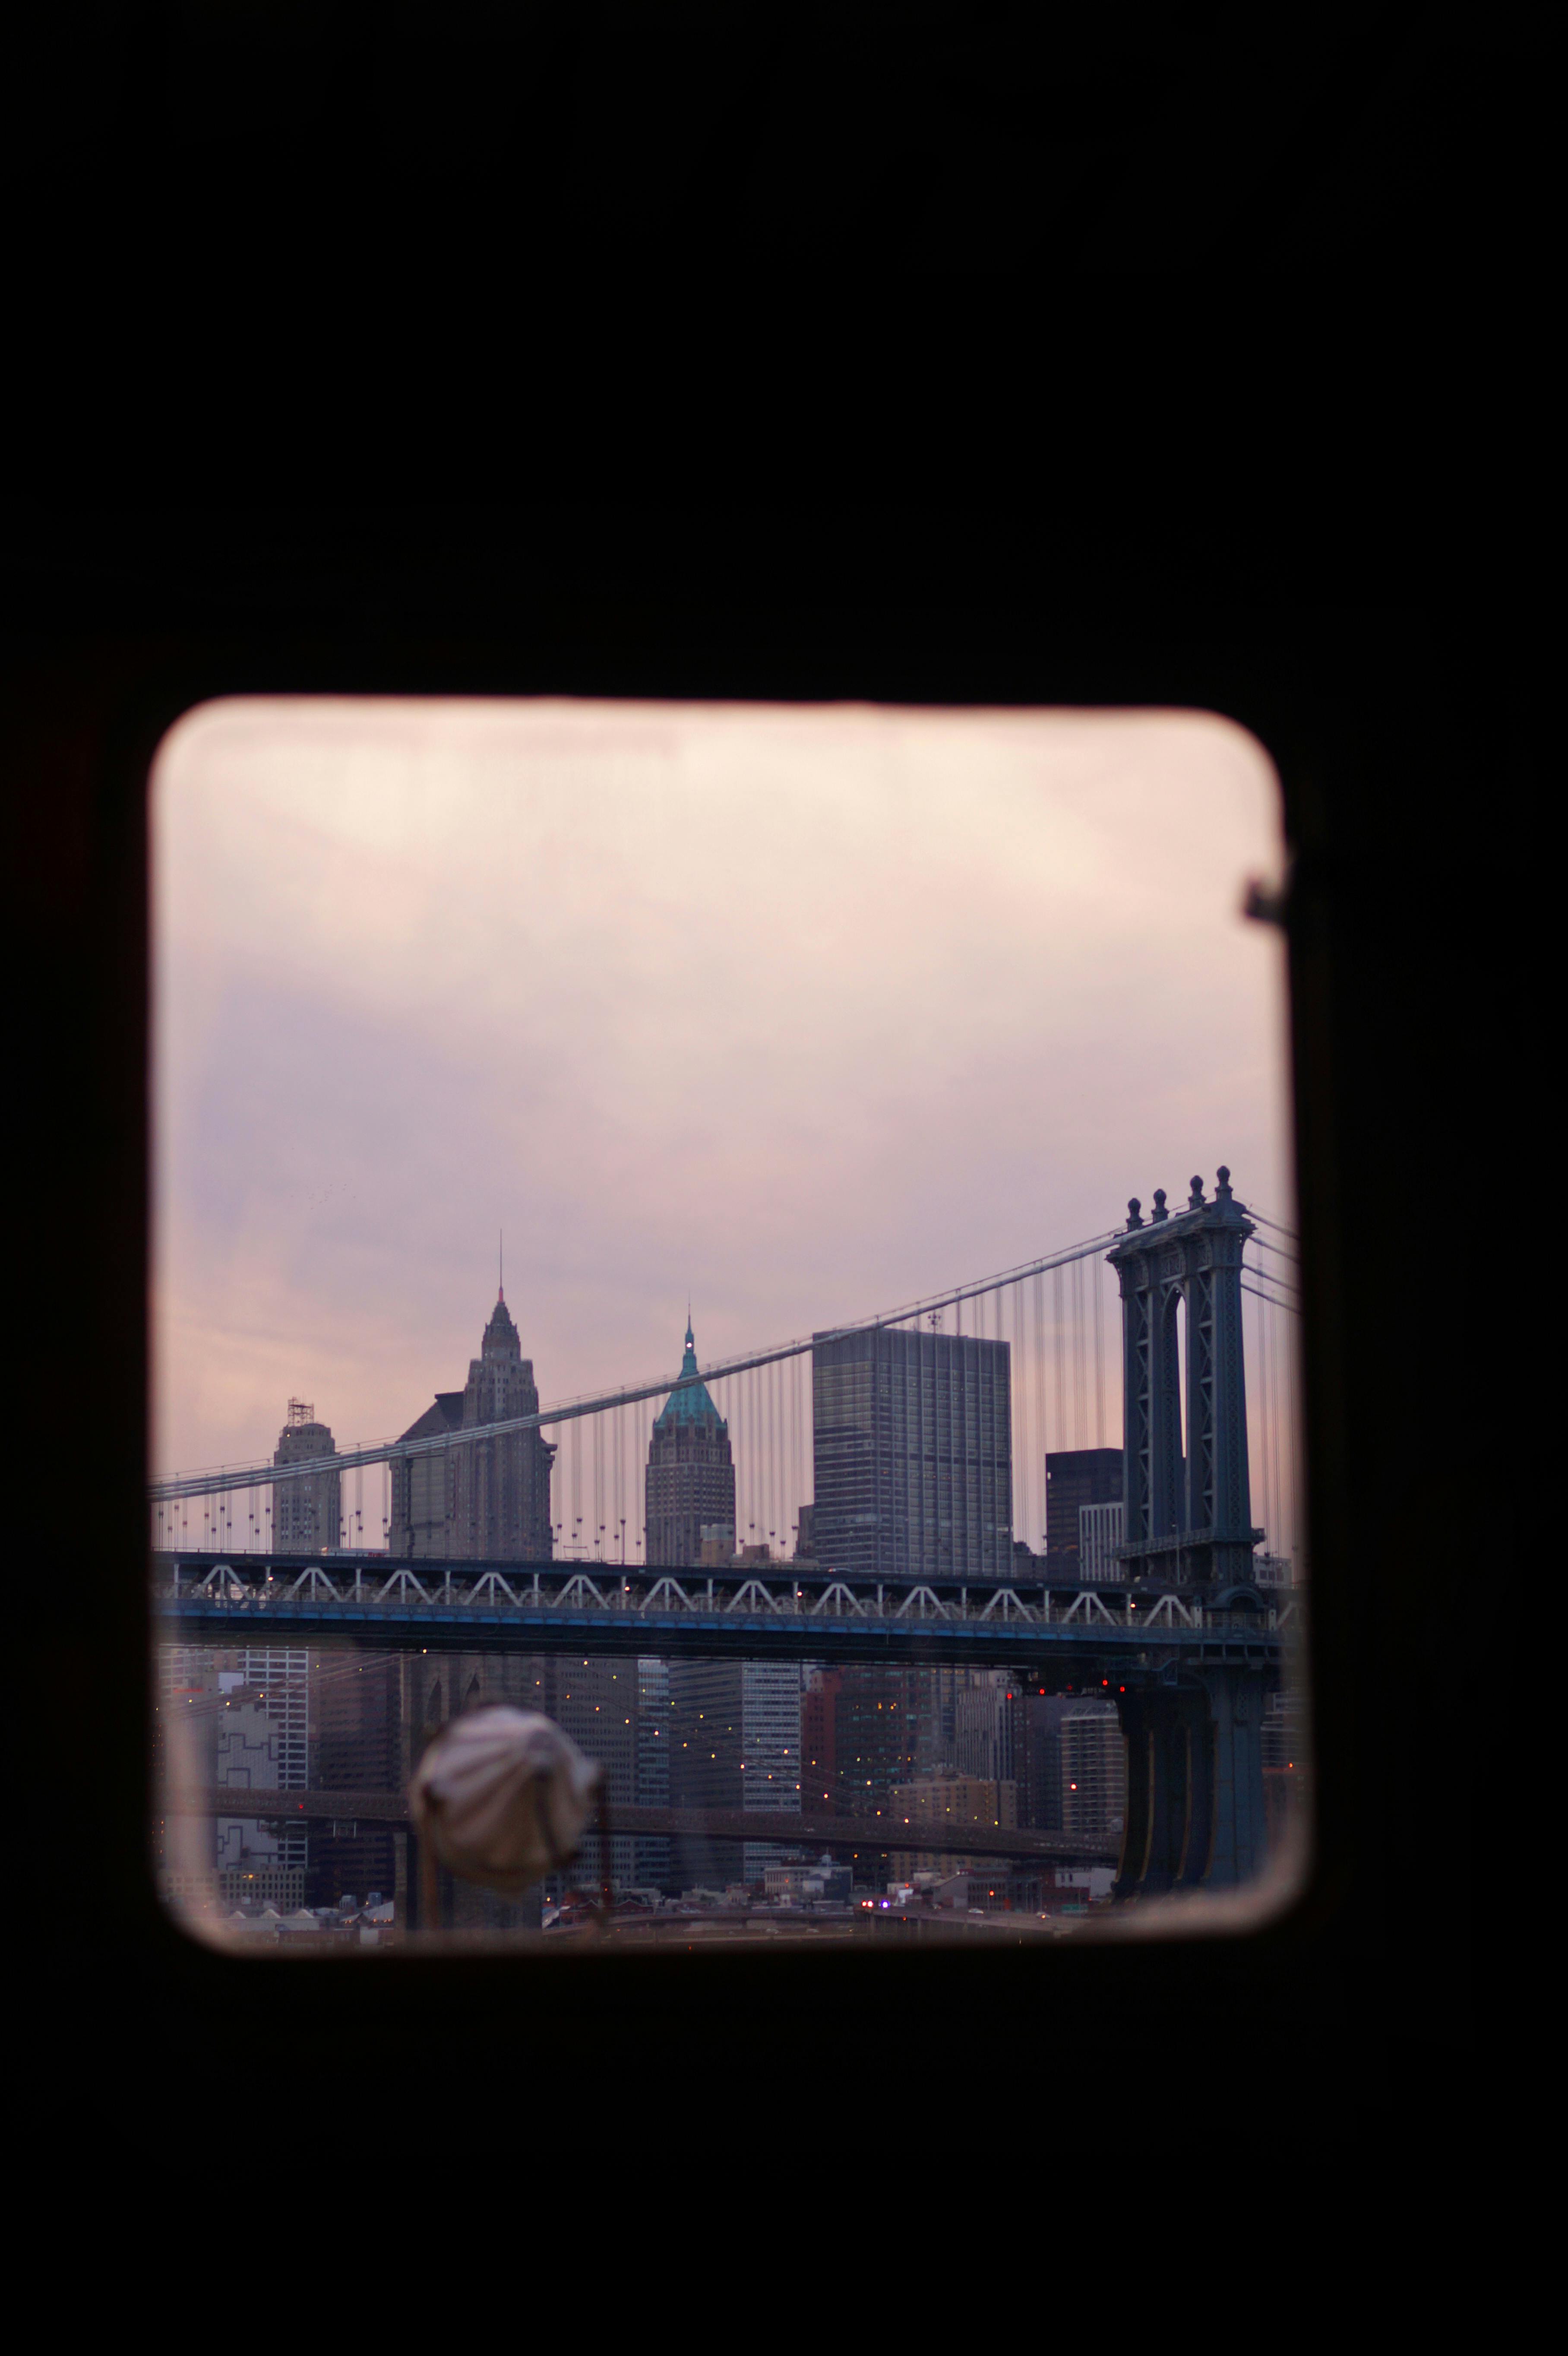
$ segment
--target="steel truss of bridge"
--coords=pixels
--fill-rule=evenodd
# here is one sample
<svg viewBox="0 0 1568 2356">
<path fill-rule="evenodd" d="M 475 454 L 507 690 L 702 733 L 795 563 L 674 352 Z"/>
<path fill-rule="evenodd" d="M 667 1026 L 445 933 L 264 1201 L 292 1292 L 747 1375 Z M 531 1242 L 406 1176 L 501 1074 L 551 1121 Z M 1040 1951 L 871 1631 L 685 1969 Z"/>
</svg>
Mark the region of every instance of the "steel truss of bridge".
<svg viewBox="0 0 1568 2356">
<path fill-rule="evenodd" d="M 1145 1673 L 1221 1660 L 1276 1669 L 1296 1605 L 1219 1609 L 1200 1593 L 1119 1587 L 951 1586 L 847 1580 L 795 1565 L 628 1573 L 613 1564 L 566 1561 L 535 1565 L 440 1561 L 390 1564 L 385 1555 L 266 1558 L 184 1552 L 154 1556 L 155 1622 L 163 1640 L 218 1644 L 360 1642 L 380 1648 L 647 1655 L 804 1659 L 834 1663 L 1003 1661 L 1051 1670 L 1073 1683 L 1107 1680 L 1105 1663 Z"/>
</svg>

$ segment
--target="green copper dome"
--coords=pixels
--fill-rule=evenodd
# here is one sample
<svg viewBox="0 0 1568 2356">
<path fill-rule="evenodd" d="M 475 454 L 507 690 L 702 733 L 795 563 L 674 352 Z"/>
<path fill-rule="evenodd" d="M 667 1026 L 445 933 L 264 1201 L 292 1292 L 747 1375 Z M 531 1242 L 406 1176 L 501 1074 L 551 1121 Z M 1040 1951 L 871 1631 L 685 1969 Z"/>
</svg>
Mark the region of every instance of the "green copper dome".
<svg viewBox="0 0 1568 2356">
<path fill-rule="evenodd" d="M 703 1425 L 722 1434 L 727 1429 L 699 1376 L 692 1327 L 688 1318 L 678 1387 L 672 1391 L 655 1424 L 655 1430 L 667 1430 L 678 1424 Z"/>
</svg>

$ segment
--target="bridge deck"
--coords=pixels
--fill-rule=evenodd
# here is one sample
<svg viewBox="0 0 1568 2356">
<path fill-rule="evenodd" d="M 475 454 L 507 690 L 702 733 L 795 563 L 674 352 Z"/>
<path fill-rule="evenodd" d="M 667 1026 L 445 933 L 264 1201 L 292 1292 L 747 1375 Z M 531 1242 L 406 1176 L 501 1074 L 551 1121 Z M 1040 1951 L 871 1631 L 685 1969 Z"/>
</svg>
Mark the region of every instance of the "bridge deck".
<svg viewBox="0 0 1568 2356">
<path fill-rule="evenodd" d="M 835 1618 L 693 1612 L 678 1615 L 539 1608 L 499 1609 L 459 1604 L 403 1607 L 300 1601 L 254 1601 L 168 1595 L 155 1599 L 155 1633 L 165 1642 L 232 1644 L 355 1643 L 377 1649 L 805 1660 L 839 1665 L 906 1662 L 1040 1665 L 1070 1676 L 1110 1677 L 1110 1666 L 1157 1668 L 1173 1662 L 1248 1661 L 1274 1666 L 1281 1656 L 1277 1632 L 1160 1627 L 1150 1631 L 1104 1623 L 1044 1625 L 1019 1619 L 904 1621 L 890 1615 Z"/>
<path fill-rule="evenodd" d="M 385 1555 L 260 1559 L 202 1554 L 156 1558 L 154 1597 L 157 1632 L 167 1641 L 240 1644 L 347 1642 L 387 1649 L 798 1659 L 836 1663 L 928 1662 L 1036 1665 L 1071 1681 L 1112 1682 L 1113 1670 L 1221 1660 L 1277 1665 L 1294 1602 L 1259 1612 L 1214 1612 L 1195 1595 L 1104 1586 L 1083 1590 L 858 1581 L 790 1564 L 628 1575 L 611 1564 L 390 1563 Z"/>
</svg>

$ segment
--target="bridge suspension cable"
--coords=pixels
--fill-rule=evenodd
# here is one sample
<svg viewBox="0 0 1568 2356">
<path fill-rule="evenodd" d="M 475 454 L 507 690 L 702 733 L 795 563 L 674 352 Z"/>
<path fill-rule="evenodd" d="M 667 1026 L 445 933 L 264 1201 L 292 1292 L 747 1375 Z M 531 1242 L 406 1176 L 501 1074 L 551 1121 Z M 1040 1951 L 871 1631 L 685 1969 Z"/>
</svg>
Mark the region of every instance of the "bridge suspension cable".
<svg viewBox="0 0 1568 2356">
<path fill-rule="evenodd" d="M 1264 1290 L 1243 1280 L 1242 1284 L 1242 1290 L 1271 1306 L 1291 1314 L 1299 1314 L 1300 1305 L 1299 1301 L 1287 1298 L 1280 1298 L 1275 1292 Z"/>
<path fill-rule="evenodd" d="M 1051 1545 L 1072 1547 L 1072 1533 L 1048 1497 L 1047 1455 L 1121 1444 L 1122 1308 L 1104 1256 L 1124 1231 L 1117 1228 L 1003 1271 L 844 1325 L 715 1362 L 701 1370 L 733 1443 L 733 1547 L 784 1561 L 809 1544 L 799 1517 L 816 1490 L 810 1353 L 826 1338 L 946 1323 L 947 1332 L 1009 1344 L 1010 1440 L 998 1460 L 998 1518 L 1021 1553 L 1039 1556 L 1054 1513 Z M 395 1466 L 444 1459 L 467 1443 L 558 1425 L 559 1450 L 549 1505 L 555 1558 L 640 1569 L 646 1554 L 645 1432 L 637 1408 L 678 1388 L 678 1374 L 642 1383 L 545 1404 L 529 1416 L 436 1433 L 421 1440 L 390 1440 L 282 1465 L 273 1460 L 176 1474 L 150 1486 L 155 1549 L 287 1550 L 274 1506 L 293 1482 L 330 1481 L 321 1532 L 332 1552 L 411 1545 L 392 1527 Z M 1248 1300 L 1248 1424 L 1264 1522 L 1280 1547 L 1296 1529 L 1299 1481 L 1295 1336 L 1303 1307 L 1297 1255 L 1277 1239 L 1290 1232 L 1247 1208 L 1275 1234 L 1253 1234 L 1240 1280 Z M 378 1467 L 379 1506 L 363 1496 L 364 1467 Z M 437 1461 L 432 1466 L 435 1494 L 453 1491 Z"/>
<path fill-rule="evenodd" d="M 149 1483 L 148 1502 L 157 1505 L 336 1473 L 366 1465 L 408 1460 L 549 1425 L 561 1424 L 667 1395 L 678 1387 L 679 1377 L 667 1374 L 648 1381 L 560 1402 L 523 1417 L 475 1426 L 419 1440 L 390 1440 L 368 1447 L 278 1466 L 270 1460 L 232 1467 L 220 1465 Z M 962 1324 L 963 1306 L 1046 1272 L 1053 1272 L 1057 1291 L 1057 1429 L 1062 1429 L 1064 1386 L 1061 1359 L 1061 1269 L 1107 1250 L 1122 1230 L 1114 1229 L 995 1275 L 909 1302 L 875 1316 L 715 1363 L 703 1370 L 703 1381 L 711 1384 L 809 1354 L 819 1342 L 910 1323 L 955 1309 Z"/>
</svg>

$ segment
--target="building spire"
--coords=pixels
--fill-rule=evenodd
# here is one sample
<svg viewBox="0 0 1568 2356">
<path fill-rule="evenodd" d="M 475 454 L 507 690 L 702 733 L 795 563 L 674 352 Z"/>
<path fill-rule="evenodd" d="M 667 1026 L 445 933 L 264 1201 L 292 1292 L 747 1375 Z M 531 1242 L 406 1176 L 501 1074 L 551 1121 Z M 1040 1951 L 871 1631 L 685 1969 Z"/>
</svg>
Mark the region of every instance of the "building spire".
<svg viewBox="0 0 1568 2356">
<path fill-rule="evenodd" d="M 504 1229 L 498 1231 L 498 1300 L 504 1301 Z"/>
<path fill-rule="evenodd" d="M 656 1422 L 655 1430 L 668 1428 L 672 1423 L 708 1424 L 721 1432 L 728 1430 L 700 1378 L 695 1349 L 693 1326 L 689 1301 L 682 1362 L 677 1384 Z"/>
</svg>

